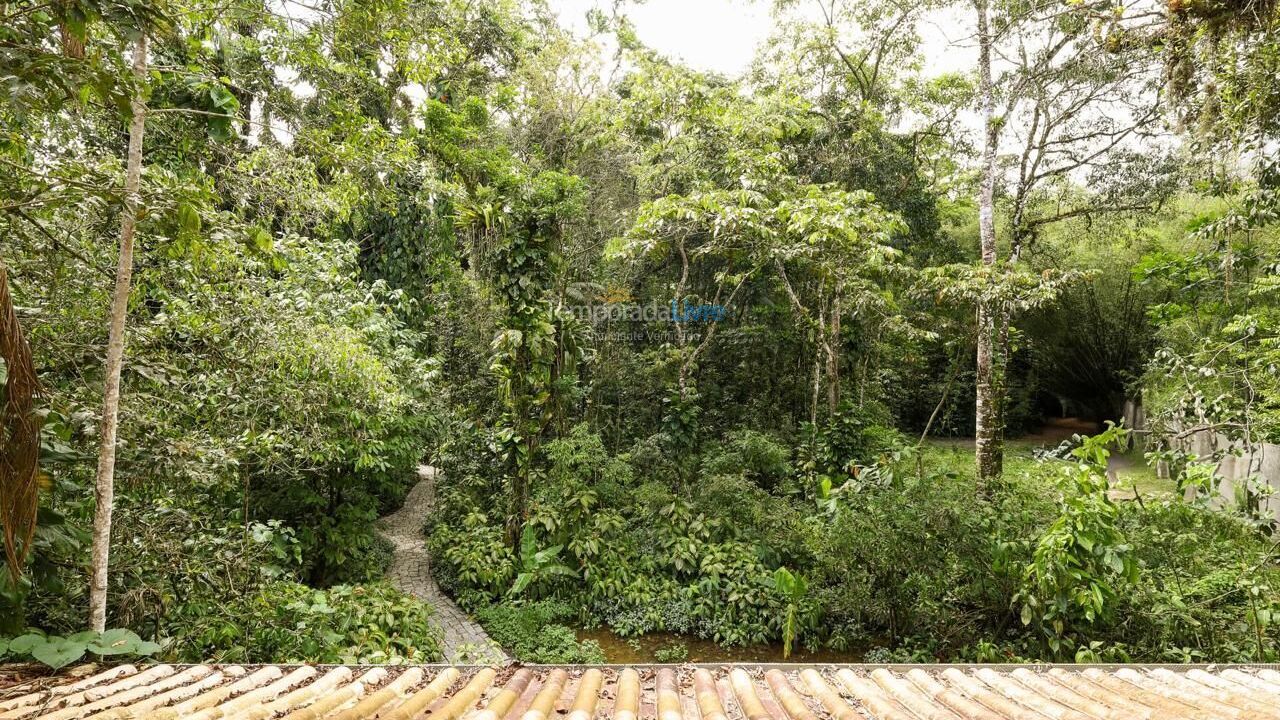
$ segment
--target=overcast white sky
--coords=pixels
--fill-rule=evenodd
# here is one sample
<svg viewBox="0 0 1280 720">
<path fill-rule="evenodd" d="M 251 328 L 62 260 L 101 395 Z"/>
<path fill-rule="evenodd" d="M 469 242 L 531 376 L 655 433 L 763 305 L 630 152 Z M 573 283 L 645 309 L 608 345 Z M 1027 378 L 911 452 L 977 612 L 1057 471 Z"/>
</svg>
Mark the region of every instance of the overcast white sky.
<svg viewBox="0 0 1280 720">
<path fill-rule="evenodd" d="M 634 23 L 638 37 L 642 42 L 667 56 L 680 59 L 692 67 L 735 75 L 746 69 L 752 59 L 756 45 L 766 38 L 772 27 L 769 3 L 744 0 L 649 0 L 641 4 L 627 6 L 625 12 Z M 580 35 L 586 32 L 585 14 L 596 6 L 607 11 L 610 5 L 609 0 L 550 0 L 551 7 L 558 14 L 561 24 Z"/>
<path fill-rule="evenodd" d="M 765 40 L 773 28 L 772 3 L 767 0 L 647 0 L 641 4 L 628 4 L 624 11 L 634 24 L 639 40 L 661 53 L 698 69 L 736 75 L 748 68 L 758 44 Z M 972 67 L 977 55 L 969 50 L 966 19 L 949 10 L 937 14 L 920 25 L 926 74 Z M 610 0 L 548 0 L 563 25 L 581 36 L 587 34 L 586 14 L 591 8 L 610 9 Z M 805 11 L 805 3 L 799 3 L 800 11 Z"/>
</svg>

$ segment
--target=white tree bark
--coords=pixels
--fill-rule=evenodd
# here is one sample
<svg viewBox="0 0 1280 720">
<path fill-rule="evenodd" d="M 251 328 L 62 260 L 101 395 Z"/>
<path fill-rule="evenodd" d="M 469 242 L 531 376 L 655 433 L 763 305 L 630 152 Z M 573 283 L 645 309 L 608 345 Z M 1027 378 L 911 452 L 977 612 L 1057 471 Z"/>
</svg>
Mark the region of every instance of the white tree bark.
<svg viewBox="0 0 1280 720">
<path fill-rule="evenodd" d="M 1001 309 L 998 303 L 981 299 L 977 304 L 977 332 L 975 432 L 976 468 L 978 479 L 983 483 L 998 477 L 1002 469 L 1002 453 L 999 423 L 1000 386 L 1002 381 L 996 363 L 996 330 Z M 993 42 L 988 15 L 988 0 L 974 0 L 978 27 L 980 93 L 984 123 L 984 141 L 979 198 L 979 220 L 981 259 L 983 264 L 993 269 L 997 261 L 994 197 L 997 168 L 997 153 L 999 126 L 994 114 L 995 103 L 991 56 Z"/>
<path fill-rule="evenodd" d="M 121 373 L 124 353 L 126 320 L 132 275 L 134 237 L 137 219 L 141 204 L 139 193 L 146 109 L 142 89 L 147 70 L 147 39 L 144 34 L 137 42 L 133 51 L 132 66 L 137 89 L 131 103 L 132 116 L 129 131 L 124 207 L 122 213 L 119 256 L 110 317 L 103 406 L 100 428 L 100 450 L 95 489 L 96 505 L 94 523 L 90 591 L 90 628 L 99 632 L 105 629 L 110 544 L 114 501 L 114 476 Z"/>
</svg>

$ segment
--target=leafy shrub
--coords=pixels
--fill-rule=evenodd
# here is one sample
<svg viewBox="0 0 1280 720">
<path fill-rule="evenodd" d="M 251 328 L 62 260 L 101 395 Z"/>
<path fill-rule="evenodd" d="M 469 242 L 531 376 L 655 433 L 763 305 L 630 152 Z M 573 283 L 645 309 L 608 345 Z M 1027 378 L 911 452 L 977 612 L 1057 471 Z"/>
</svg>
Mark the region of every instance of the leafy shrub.
<svg viewBox="0 0 1280 720">
<path fill-rule="evenodd" d="M 903 435 L 892 427 L 888 411 L 880 406 L 856 407 L 846 402 L 842 404 L 823 428 L 809 428 L 809 442 L 804 449 L 802 466 L 813 472 L 830 475 L 842 475 L 851 467 L 857 465 L 873 465 L 885 453 L 903 446 Z"/>
<path fill-rule="evenodd" d="M 588 663 L 602 663 L 606 660 L 600 647 L 595 641 L 577 641 L 574 631 L 563 623 L 577 616 L 572 607 L 551 601 L 540 601 L 522 605 L 496 604 L 480 609 L 475 616 L 492 638 L 523 662 L 561 664 Z"/>
<path fill-rule="evenodd" d="M 396 317 L 398 297 L 384 286 L 364 284 L 356 271 L 356 244 L 338 241 L 317 245 L 299 236 L 276 237 L 270 257 L 242 253 L 229 239 L 211 245 L 198 273 L 181 260 L 160 258 L 138 280 L 157 300 L 156 314 L 140 322 L 130 343 L 130 366 L 147 368 L 131 378 L 125 393 L 149 399 L 134 406 L 129 423 L 122 424 L 122 464 L 146 469 L 136 480 L 202 489 L 218 514 L 248 511 L 251 520 L 279 520 L 294 529 L 301 551 L 300 577 L 318 585 L 367 580 L 378 575 L 383 559 L 372 526 L 380 509 L 398 500 L 412 483 L 428 430 L 424 363 L 409 350 L 419 337 Z"/>
<path fill-rule="evenodd" d="M 118 658 L 154 655 L 161 650 L 160 644 L 140 639 L 133 631 L 125 629 L 110 629 L 101 633 L 90 631 L 79 632 L 67 637 L 51 636 L 36 631 L 10 639 L 0 638 L 0 659 L 28 657 L 55 670 L 59 669 L 79 660 L 87 653 L 103 658 L 109 657 Z"/>
<path fill-rule="evenodd" d="M 792 466 L 790 477 L 763 488 L 753 476 L 742 450 L 768 441 L 745 435 L 708 449 L 696 466 L 708 471 L 688 490 L 644 472 L 630 453 L 631 469 L 610 479 L 610 462 L 597 440 L 579 430 L 548 445 L 552 470 L 535 485 L 528 526 L 534 552 L 560 547 L 552 561 L 573 570 L 525 590 L 541 602 L 489 610 L 515 583 L 515 563 L 497 516 L 477 510 L 498 485 L 478 468 L 459 482 L 447 474 L 437 517 L 462 518 L 462 522 L 431 522 L 431 546 L 438 554 L 437 577 L 523 658 L 570 658 L 576 646 L 568 629 L 542 632 L 542 625 L 606 625 L 623 638 L 665 631 L 738 645 L 784 640 L 848 651 L 876 642 L 886 657 L 905 659 L 1014 659 L 1109 660 L 1266 659 L 1275 653 L 1276 579 L 1257 528 L 1216 511 L 1180 503 L 1141 506 L 1107 499 L 1095 468 L 1100 462 L 1010 455 L 1001 485 L 983 492 L 973 476 L 972 452 L 937 448 L 915 450 L 894 444 L 894 434 L 856 423 L 858 437 L 841 447 L 876 448 L 876 457 L 817 482 L 802 461 Z M 1083 567 L 1107 584 L 1102 611 L 1071 603 L 1082 584 L 1054 569 Z M 1070 606 L 1060 633 L 1040 609 L 1060 605 L 1059 588 Z M 1032 626 L 1022 626 L 1019 615 L 1033 596 Z M 777 582 L 779 567 L 808 583 Z M 525 609 L 552 603 L 554 618 Z M 1135 567 L 1140 581 L 1128 582 Z"/>
<path fill-rule="evenodd" d="M 637 440 L 625 456 L 635 476 L 668 487 L 676 487 L 679 483 L 683 469 L 681 464 L 669 451 L 670 440 L 663 432 Z"/>
<path fill-rule="evenodd" d="M 293 529 L 277 521 L 245 527 L 224 524 L 208 509 L 209 498 L 196 487 L 184 493 L 162 487 L 119 496 L 108 617 L 164 644 L 163 658 L 180 661 L 281 662 L 288 660 L 323 662 L 383 662 L 397 657 L 422 661 L 440 658 L 438 639 L 428 621 L 432 608 L 381 583 L 353 587 L 341 585 L 318 591 L 296 582 L 303 551 Z M 79 601 L 86 591 L 84 573 L 68 568 L 59 593 L 34 592 L 27 606 L 34 623 L 66 633 L 80 621 Z"/>
<path fill-rule="evenodd" d="M 609 455 L 600 436 L 590 430 L 587 424 L 578 424 L 567 435 L 548 443 L 543 450 L 546 457 L 548 481 L 551 485 L 585 484 L 605 496 L 606 501 L 621 499 L 621 494 L 633 483 L 633 469 L 623 460 Z"/>
<path fill-rule="evenodd" d="M 217 502 L 206 488 L 192 487 L 183 492 L 155 486 L 118 493 L 108 601 L 109 622 L 132 629 L 153 640 L 172 639 L 169 652 L 186 656 L 187 629 L 200 623 L 237 622 L 231 609 L 241 598 L 258 592 L 276 579 L 292 579 L 300 566 L 301 549 L 293 531 L 278 521 L 246 527 L 223 519 L 213 509 Z M 88 592 L 86 573 L 73 564 L 61 568 L 56 588 L 34 590 L 26 603 L 30 624 L 62 635 L 79 629 Z"/>
<path fill-rule="evenodd" d="M 89 541 L 89 533 L 63 513 L 43 505 L 38 511 L 37 524 L 24 574 L 16 580 L 6 567 L 0 567 L 0 634 L 18 634 L 29 624 L 41 622 L 39 613 L 33 612 L 31 606 L 33 597 L 55 597 L 68 591 L 65 569 L 76 565 Z M 77 613 L 60 627 L 69 630 L 83 621 L 82 613 Z M 71 484 L 63 479 L 53 484 L 64 491 Z M 0 539 L 0 550 L 4 540 Z"/>
<path fill-rule="evenodd" d="M 315 589 L 292 582 L 276 581 L 236 603 L 231 612 L 232 621 L 214 618 L 182 628 L 187 636 L 178 638 L 179 646 L 187 649 L 179 659 L 191 662 L 211 659 L 221 662 L 262 662 L 381 663 L 396 661 L 430 662 L 442 659 L 440 642 L 430 622 L 432 607 L 381 582 L 362 586 L 335 586 L 325 589 Z"/>
<path fill-rule="evenodd" d="M 774 574 L 774 587 L 783 596 L 785 603 L 782 624 L 782 637 L 784 648 L 784 659 L 790 656 L 794 641 L 800 633 L 811 628 L 816 618 L 816 609 L 808 597 L 808 582 L 803 576 L 794 574 L 784 567 L 779 567 Z"/>
<path fill-rule="evenodd" d="M 343 241 L 318 243 L 293 235 L 266 236 L 263 252 L 247 252 L 223 216 L 218 231 L 202 239 L 199 253 L 168 252 L 163 237 L 138 270 L 138 316 L 130 318 L 129 368 L 123 378 L 128 417 L 121 428 L 108 621 L 150 639 L 173 638 L 172 655 L 200 659 L 200 652 L 230 650 L 237 639 L 193 630 L 230 621 L 227 609 L 279 578 L 321 585 L 372 581 L 382 574 L 391 548 L 374 534 L 374 520 L 410 487 L 431 425 L 425 384 L 427 364 L 412 351 L 419 336 L 396 318 L 399 295 L 384 286 L 362 282 L 354 267 L 357 245 Z M 18 585 L 0 579 L 0 633 L 32 625 L 65 636 L 80 629 L 86 602 L 84 530 L 90 526 L 101 382 L 83 382 L 87 356 L 65 355 L 59 343 L 35 341 L 40 365 L 59 368 L 45 376 L 53 408 L 44 443 L 59 446 L 58 458 L 43 468 L 52 475 L 28 573 Z M 86 289 L 87 304 L 41 321 L 34 338 L 60 337 L 80 348 L 101 344 L 97 290 Z M 289 541 L 285 559 L 251 537 L 266 526 Z"/>
<path fill-rule="evenodd" d="M 703 475 L 739 475 L 760 488 L 769 489 L 776 488 L 791 477 L 790 450 L 768 435 L 752 430 L 743 430 L 729 434 L 725 443 L 721 447 L 706 454 L 702 462 Z"/>
<path fill-rule="evenodd" d="M 925 663 L 935 661 L 936 657 L 933 652 L 926 648 L 917 646 L 909 639 L 896 647 L 885 647 L 881 646 L 873 647 L 865 653 L 863 661 L 869 663 Z"/>
<path fill-rule="evenodd" d="M 1021 620 L 1024 625 L 1034 624 L 1045 639 L 1050 651 L 1056 655 L 1062 651 L 1064 639 L 1069 639 L 1081 626 L 1107 622 L 1113 613 L 1119 589 L 1116 584 L 1136 581 L 1138 569 L 1123 535 L 1116 526 L 1120 510 L 1107 494 L 1109 489 L 1106 475 L 1107 445 L 1123 438 L 1124 432 L 1113 426 L 1103 433 L 1086 439 L 1072 453 L 1076 461 L 1063 468 L 1063 486 L 1060 494 L 1058 516 L 1037 540 L 1032 561 L 1025 566 L 1023 587 L 1014 600 L 1021 605 Z"/>
<path fill-rule="evenodd" d="M 554 582 L 556 578 L 578 578 L 577 572 L 560 562 L 559 556 L 564 546 L 556 545 L 538 550 L 535 532 L 531 526 L 526 526 L 522 534 L 519 561 L 520 565 L 518 574 L 509 592 L 513 596 L 518 596 L 529 590 L 533 586 Z"/>
<path fill-rule="evenodd" d="M 1280 598 L 1280 573 L 1271 560 L 1273 540 L 1262 535 L 1246 518 L 1173 499 L 1144 506 L 1125 505 L 1117 523 L 1133 548 L 1139 576 L 1118 599 L 1117 616 L 1125 618 L 1123 637 L 1135 661 L 1174 661 L 1273 662 L 1278 657 L 1276 628 L 1271 619 Z"/>
<path fill-rule="evenodd" d="M 654 651 L 654 659 L 660 663 L 681 663 L 688 659 L 688 648 L 685 644 L 678 642 L 673 642 Z"/>
<path fill-rule="evenodd" d="M 729 536 L 752 544 L 761 560 L 772 568 L 781 565 L 808 564 L 811 560 L 805 539 L 810 530 L 812 505 L 799 503 L 795 494 L 781 495 L 761 488 L 742 475 L 719 475 L 706 478 L 701 482 L 694 507 L 707 519 L 714 521 Z"/>
<path fill-rule="evenodd" d="M 505 595 L 516 577 L 513 552 L 504 542 L 503 528 L 482 512 L 474 509 L 462 516 L 462 523 L 446 525 L 442 523 L 432 524 L 429 545 L 434 557 L 442 561 L 434 565 L 444 571 L 435 575 L 442 588 L 452 593 L 462 607 L 473 609 L 481 607 Z"/>
<path fill-rule="evenodd" d="M 815 519 L 809 539 L 813 560 L 811 568 L 798 567 L 809 579 L 809 590 L 823 615 L 820 627 L 834 629 L 831 639 L 844 643 L 862 636 L 885 636 L 898 640 L 908 634 L 934 635 L 942 648 L 967 643 L 989 618 L 1006 616 L 1014 586 L 1002 582 L 993 568 L 998 536 L 1005 532 L 1021 538 L 1024 527 L 1002 527 L 1018 516 L 1002 516 L 993 502 L 980 494 L 971 475 L 932 472 L 919 475 L 911 458 L 896 464 L 867 469 L 818 500 L 823 512 Z"/>
</svg>

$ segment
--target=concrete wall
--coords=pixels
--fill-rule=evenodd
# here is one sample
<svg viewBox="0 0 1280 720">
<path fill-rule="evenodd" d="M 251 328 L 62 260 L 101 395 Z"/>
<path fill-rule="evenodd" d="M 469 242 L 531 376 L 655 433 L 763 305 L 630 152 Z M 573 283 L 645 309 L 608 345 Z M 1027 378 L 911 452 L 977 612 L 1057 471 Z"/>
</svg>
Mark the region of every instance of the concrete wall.
<svg viewBox="0 0 1280 720">
<path fill-rule="evenodd" d="M 1236 488 L 1255 475 L 1277 492 L 1267 498 L 1264 506 L 1270 517 L 1280 521 L 1280 444 L 1257 444 L 1247 453 L 1243 443 L 1231 440 L 1221 433 L 1203 430 L 1191 434 L 1174 442 L 1178 449 L 1207 459 L 1222 451 L 1222 457 L 1217 466 L 1217 473 L 1222 479 L 1217 497 L 1212 502 L 1219 507 L 1234 507 L 1237 503 Z M 1146 432 L 1144 411 L 1140 401 L 1128 398 L 1123 405 L 1123 425 L 1133 431 L 1130 444 L 1144 450 L 1151 440 Z M 1158 476 L 1168 478 L 1168 466 L 1162 462 L 1157 467 Z"/>
<path fill-rule="evenodd" d="M 1217 465 L 1217 473 L 1222 479 L 1214 504 L 1220 507 L 1235 507 L 1237 498 L 1237 487 L 1242 486 L 1250 476 L 1256 476 L 1273 489 L 1280 490 L 1280 444 L 1257 444 L 1247 453 L 1242 442 L 1231 440 L 1222 434 L 1206 430 L 1197 432 L 1174 442 L 1180 449 L 1203 458 L 1212 457 L 1216 451 L 1224 453 Z M 1280 520 L 1280 494 L 1273 494 L 1263 502 L 1269 517 Z"/>
<path fill-rule="evenodd" d="M 1145 435 L 1145 415 L 1142 404 L 1135 399 L 1129 398 L 1124 401 L 1121 421 L 1124 427 L 1132 431 L 1129 437 L 1129 448 L 1143 448 Z"/>
</svg>

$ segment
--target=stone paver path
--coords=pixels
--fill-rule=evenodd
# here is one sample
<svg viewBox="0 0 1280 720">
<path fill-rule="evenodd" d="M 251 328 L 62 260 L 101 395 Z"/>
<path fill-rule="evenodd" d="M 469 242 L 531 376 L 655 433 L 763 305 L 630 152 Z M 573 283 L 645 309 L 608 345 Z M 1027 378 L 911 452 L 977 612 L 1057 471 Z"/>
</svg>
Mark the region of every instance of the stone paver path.
<svg viewBox="0 0 1280 720">
<path fill-rule="evenodd" d="M 432 605 L 435 610 L 434 622 L 441 635 L 445 661 L 452 663 L 507 663 L 509 659 L 499 646 L 449 598 L 440 591 L 432 576 L 430 558 L 421 530 L 434 501 L 435 469 L 424 465 L 419 468 L 420 481 L 409 492 L 401 509 L 382 518 L 378 524 L 379 532 L 394 545 L 393 559 L 387 572 L 387 579 L 399 589 Z"/>
</svg>

